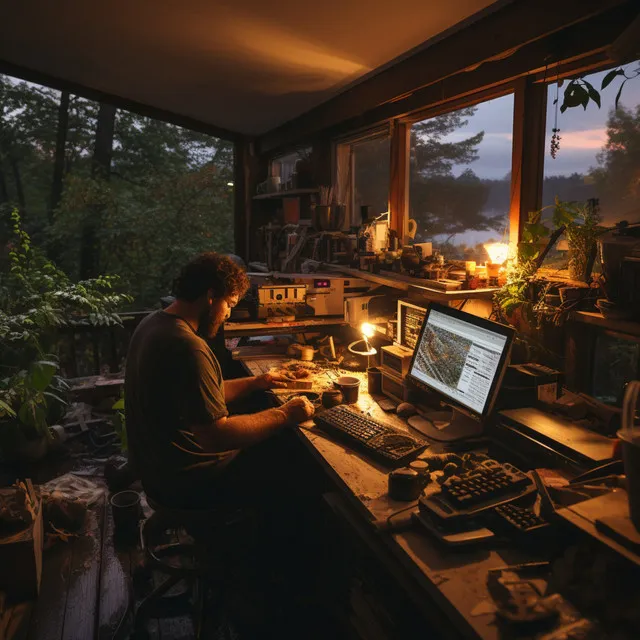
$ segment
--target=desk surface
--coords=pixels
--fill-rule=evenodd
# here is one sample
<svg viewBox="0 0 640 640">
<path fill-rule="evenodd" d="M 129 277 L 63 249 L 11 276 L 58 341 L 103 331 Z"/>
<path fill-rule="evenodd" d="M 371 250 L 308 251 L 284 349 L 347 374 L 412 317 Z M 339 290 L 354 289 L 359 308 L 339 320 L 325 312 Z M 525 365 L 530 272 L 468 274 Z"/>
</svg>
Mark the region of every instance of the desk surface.
<svg viewBox="0 0 640 640">
<path fill-rule="evenodd" d="M 424 595 L 428 594 L 465 637 L 492 640 L 500 637 L 493 612 L 474 616 L 473 611 L 483 603 L 493 603 L 485 586 L 488 569 L 540 559 L 511 549 L 464 550 L 445 548 L 417 530 L 392 535 L 380 532 L 376 534 L 385 544 L 393 556 L 419 585 Z M 303 442 L 342 488 L 348 501 L 363 515 L 368 527 L 375 533 L 374 522 L 407 507 L 409 503 L 392 501 L 387 494 L 387 470 L 350 449 L 326 437 L 309 422 L 297 429 Z M 366 388 L 366 377 L 364 373 L 355 374 L 344 371 L 350 375 L 357 375 L 363 382 L 357 407 L 370 413 L 373 418 L 382 419 L 401 430 L 408 431 L 406 423 L 394 414 L 385 414 L 370 395 L 362 390 Z M 288 359 L 245 361 L 246 368 L 255 376 L 280 368 Z M 314 390 L 321 391 L 333 384 L 325 374 L 314 377 Z"/>
</svg>

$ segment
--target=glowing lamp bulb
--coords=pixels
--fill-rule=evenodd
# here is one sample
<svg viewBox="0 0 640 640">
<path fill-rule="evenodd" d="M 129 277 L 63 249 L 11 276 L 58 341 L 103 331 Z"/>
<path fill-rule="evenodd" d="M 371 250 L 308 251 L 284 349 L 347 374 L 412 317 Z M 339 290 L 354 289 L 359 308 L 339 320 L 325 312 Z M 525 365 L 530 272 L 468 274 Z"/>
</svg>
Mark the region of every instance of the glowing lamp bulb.
<svg viewBox="0 0 640 640">
<path fill-rule="evenodd" d="M 234 182 L 227 182 L 227 186 L 232 187 L 234 186 Z"/>
<path fill-rule="evenodd" d="M 360 328 L 360 330 L 362 334 L 365 338 L 370 338 L 374 336 L 375 334 L 375 328 L 372 324 L 368 323 L 363 323 Z"/>
<path fill-rule="evenodd" d="M 507 260 L 509 248 L 509 244 L 496 242 L 482 245 L 489 255 L 490 260 L 492 264 L 497 264 L 501 265 Z"/>
</svg>

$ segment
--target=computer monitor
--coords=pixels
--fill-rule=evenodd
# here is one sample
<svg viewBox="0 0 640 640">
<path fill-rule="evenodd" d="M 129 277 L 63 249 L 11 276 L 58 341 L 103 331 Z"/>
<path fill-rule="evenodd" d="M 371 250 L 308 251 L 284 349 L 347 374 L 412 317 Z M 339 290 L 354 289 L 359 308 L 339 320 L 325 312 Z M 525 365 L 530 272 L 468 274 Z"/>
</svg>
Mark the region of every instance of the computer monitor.
<svg viewBox="0 0 640 640">
<path fill-rule="evenodd" d="M 409 379 L 419 388 L 438 393 L 441 401 L 452 408 L 453 413 L 433 412 L 415 416 L 409 424 L 431 438 L 442 441 L 450 441 L 481 434 L 485 420 L 491 411 L 507 366 L 515 329 L 445 306 L 432 303 L 427 311 L 414 351 L 408 374 Z"/>
</svg>

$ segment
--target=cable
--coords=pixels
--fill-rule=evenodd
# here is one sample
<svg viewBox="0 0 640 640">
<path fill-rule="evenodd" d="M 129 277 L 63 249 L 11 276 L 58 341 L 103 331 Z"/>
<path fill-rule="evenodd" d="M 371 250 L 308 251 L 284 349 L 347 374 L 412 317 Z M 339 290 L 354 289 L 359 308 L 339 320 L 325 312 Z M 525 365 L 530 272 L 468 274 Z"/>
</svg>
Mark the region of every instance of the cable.
<svg viewBox="0 0 640 640">
<path fill-rule="evenodd" d="M 413 509 L 419 504 L 417 500 L 410 505 L 391 514 L 386 518 L 386 530 L 392 531 L 392 519 L 397 516 L 411 509 Z"/>
</svg>

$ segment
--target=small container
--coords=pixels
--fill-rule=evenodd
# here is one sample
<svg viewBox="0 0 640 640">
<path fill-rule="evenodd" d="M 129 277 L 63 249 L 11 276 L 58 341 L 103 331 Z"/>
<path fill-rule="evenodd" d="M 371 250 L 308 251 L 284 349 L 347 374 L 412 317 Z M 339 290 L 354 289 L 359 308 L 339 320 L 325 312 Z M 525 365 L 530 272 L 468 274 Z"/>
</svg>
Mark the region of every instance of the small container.
<svg viewBox="0 0 640 640">
<path fill-rule="evenodd" d="M 381 394 L 382 392 L 381 386 L 382 382 L 382 374 L 381 370 L 377 367 L 371 367 L 367 369 L 368 391 L 369 394 Z"/>
<path fill-rule="evenodd" d="M 111 497 L 110 502 L 113 514 L 115 529 L 115 536 L 122 540 L 134 540 L 136 536 L 140 519 L 142 515 L 140 494 L 132 490 L 126 490 L 115 494 Z"/>
<path fill-rule="evenodd" d="M 360 380 L 359 378 L 352 376 L 342 376 L 334 383 L 342 393 L 343 397 L 343 401 L 347 404 L 353 404 L 357 403 L 359 394 Z"/>
<path fill-rule="evenodd" d="M 627 483 L 627 488 L 630 516 L 632 522 L 638 531 L 640 531 L 640 440 L 636 440 L 627 433 L 620 430 L 617 435 L 621 442 L 623 462 Z"/>
<path fill-rule="evenodd" d="M 409 467 L 418 473 L 422 476 L 429 477 L 429 464 L 423 460 L 417 459 L 409 463 Z"/>
<path fill-rule="evenodd" d="M 393 500 L 402 501 L 412 501 L 417 499 L 420 495 L 423 488 L 423 477 L 411 468 L 404 468 L 396 469 L 390 472 L 388 478 L 388 491 L 389 495 Z"/>
<path fill-rule="evenodd" d="M 343 396 L 342 392 L 338 389 L 330 389 L 323 392 L 321 400 L 322 404 L 325 408 L 331 408 L 343 403 Z"/>
</svg>

